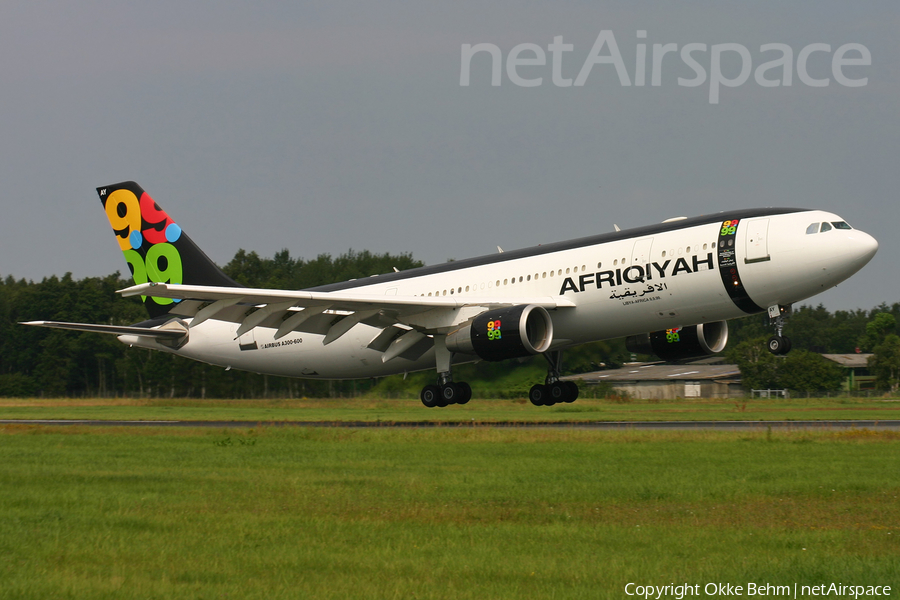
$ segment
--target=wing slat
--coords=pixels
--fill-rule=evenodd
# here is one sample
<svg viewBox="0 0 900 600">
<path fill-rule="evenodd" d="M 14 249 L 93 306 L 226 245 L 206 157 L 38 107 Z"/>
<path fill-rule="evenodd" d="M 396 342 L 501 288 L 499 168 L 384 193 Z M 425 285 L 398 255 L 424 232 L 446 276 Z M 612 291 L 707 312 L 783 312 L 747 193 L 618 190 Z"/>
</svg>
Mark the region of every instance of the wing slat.
<svg viewBox="0 0 900 600">
<path fill-rule="evenodd" d="M 239 297 L 234 297 L 230 298 L 224 298 L 217 300 L 208 306 L 200 310 L 194 317 L 190 324 L 190 327 L 195 327 L 201 323 L 213 317 L 224 309 L 232 306 L 240 302 L 241 298 Z"/>
</svg>

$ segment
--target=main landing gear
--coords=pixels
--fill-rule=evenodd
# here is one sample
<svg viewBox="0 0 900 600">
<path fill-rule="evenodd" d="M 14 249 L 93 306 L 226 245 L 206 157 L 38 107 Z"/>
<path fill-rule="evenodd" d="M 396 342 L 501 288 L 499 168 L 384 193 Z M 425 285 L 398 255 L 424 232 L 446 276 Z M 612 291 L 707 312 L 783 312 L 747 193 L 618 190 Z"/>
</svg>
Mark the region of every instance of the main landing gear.
<svg viewBox="0 0 900 600">
<path fill-rule="evenodd" d="M 438 383 L 426 385 L 420 393 L 420 399 L 425 407 L 445 407 L 452 404 L 465 404 L 471 399 L 472 389 L 467 382 L 456 382 L 452 381 L 451 364 L 452 353 L 447 349 L 444 337 L 434 336 Z M 572 403 L 578 398 L 579 387 L 573 382 L 560 380 L 562 353 L 558 351 L 543 353 L 549 364 L 548 373 L 544 383 L 533 386 L 529 393 L 529 400 L 536 406 L 551 406 L 561 402 Z"/>
<path fill-rule="evenodd" d="M 549 364 L 548 373 L 544 384 L 533 385 L 529 393 L 529 399 L 534 406 L 550 406 L 562 402 L 571 403 L 577 399 L 579 391 L 577 384 L 570 381 L 559 381 L 562 361 L 562 351 L 544 352 L 545 357 Z"/>
<path fill-rule="evenodd" d="M 768 314 L 770 318 L 770 324 L 775 326 L 776 334 L 769 339 L 767 345 L 769 352 L 775 355 L 785 355 L 790 351 L 792 346 L 790 338 L 783 335 L 783 329 L 786 321 L 791 314 L 792 310 L 792 305 L 773 305 L 768 308 Z"/>
<path fill-rule="evenodd" d="M 420 394 L 420 399 L 425 406 L 430 408 L 437 407 L 445 407 L 452 404 L 465 404 L 471 399 L 472 390 L 467 382 L 452 382 L 451 361 L 452 353 L 447 349 L 444 336 L 435 336 L 434 340 L 435 344 L 436 363 L 438 374 L 438 384 L 425 385 Z"/>
<path fill-rule="evenodd" d="M 472 394 L 472 390 L 468 383 L 464 382 L 458 382 L 446 381 L 445 383 L 438 385 L 433 384 L 425 386 L 420 393 L 420 399 L 425 406 L 430 408 L 435 407 L 445 407 L 451 404 L 466 404 L 471 398 Z"/>
</svg>

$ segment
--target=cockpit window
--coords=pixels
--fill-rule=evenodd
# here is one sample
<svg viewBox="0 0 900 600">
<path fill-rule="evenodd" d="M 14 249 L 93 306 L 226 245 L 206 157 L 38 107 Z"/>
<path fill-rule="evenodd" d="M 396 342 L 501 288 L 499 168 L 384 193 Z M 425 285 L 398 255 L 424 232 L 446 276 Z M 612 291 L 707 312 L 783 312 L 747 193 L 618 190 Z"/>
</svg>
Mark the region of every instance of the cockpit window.
<svg viewBox="0 0 900 600">
<path fill-rule="evenodd" d="M 822 223 L 820 231 L 823 232 L 829 231 L 833 228 L 832 227 L 829 223 L 826 222 Z"/>
<path fill-rule="evenodd" d="M 809 225 L 806 230 L 806 234 L 814 234 L 818 232 L 819 227 L 819 223 L 817 222 Z"/>
<path fill-rule="evenodd" d="M 853 228 L 850 225 L 843 221 L 838 221 L 840 222 L 834 222 L 830 223 L 834 226 L 835 229 L 849 230 Z"/>
</svg>

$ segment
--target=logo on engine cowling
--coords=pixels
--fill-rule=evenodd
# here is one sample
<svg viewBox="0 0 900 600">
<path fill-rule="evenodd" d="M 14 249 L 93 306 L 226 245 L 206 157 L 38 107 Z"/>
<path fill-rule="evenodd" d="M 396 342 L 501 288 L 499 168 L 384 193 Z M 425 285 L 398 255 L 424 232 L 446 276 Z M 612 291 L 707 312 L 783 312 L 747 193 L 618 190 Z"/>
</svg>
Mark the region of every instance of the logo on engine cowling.
<svg viewBox="0 0 900 600">
<path fill-rule="evenodd" d="M 495 319 L 487 323 L 487 335 L 489 340 L 497 340 L 501 339 L 501 319 Z"/>
</svg>

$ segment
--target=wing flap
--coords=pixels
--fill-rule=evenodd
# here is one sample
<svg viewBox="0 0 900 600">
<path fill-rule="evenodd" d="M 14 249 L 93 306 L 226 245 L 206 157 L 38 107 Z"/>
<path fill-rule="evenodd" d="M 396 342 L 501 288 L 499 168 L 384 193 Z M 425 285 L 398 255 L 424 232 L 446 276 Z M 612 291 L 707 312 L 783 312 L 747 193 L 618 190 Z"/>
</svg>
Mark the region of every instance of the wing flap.
<svg viewBox="0 0 900 600">
<path fill-rule="evenodd" d="M 415 362 L 422 358 L 426 353 L 433 350 L 434 346 L 434 340 L 430 337 L 425 337 L 425 338 L 416 343 L 409 349 L 399 355 L 399 358 Z"/>
<path fill-rule="evenodd" d="M 394 340 L 407 331 L 395 326 L 389 326 L 382 330 L 367 346 L 367 348 L 381 352 L 385 352 Z"/>
<path fill-rule="evenodd" d="M 398 357 L 411 350 L 420 343 L 426 340 L 430 341 L 424 333 L 412 330 L 393 340 L 385 351 L 382 356 L 382 362 L 386 363 Z"/>
<path fill-rule="evenodd" d="M 278 326 L 276 333 L 274 335 L 274 339 L 278 340 L 292 331 L 296 330 L 300 325 L 311 318 L 319 315 L 329 308 L 327 305 L 326 306 L 306 308 L 288 315 Z"/>
</svg>

